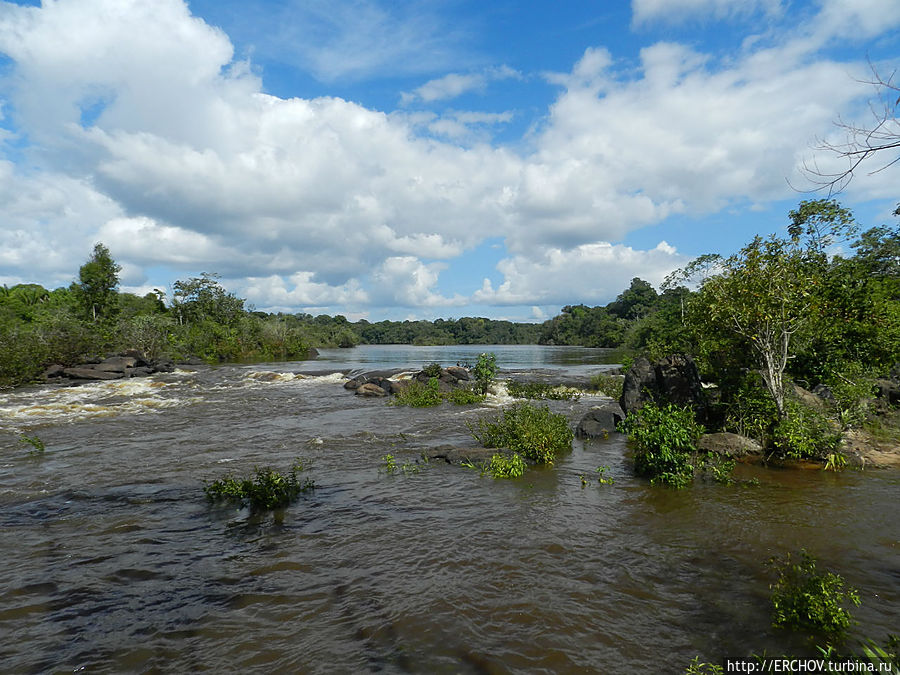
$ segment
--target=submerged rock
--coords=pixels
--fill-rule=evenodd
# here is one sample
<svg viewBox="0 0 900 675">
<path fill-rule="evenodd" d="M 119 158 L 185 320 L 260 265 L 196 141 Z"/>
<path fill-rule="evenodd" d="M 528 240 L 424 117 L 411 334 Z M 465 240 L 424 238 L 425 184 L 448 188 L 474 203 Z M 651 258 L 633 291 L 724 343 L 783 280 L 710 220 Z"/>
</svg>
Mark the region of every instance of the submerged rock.
<svg viewBox="0 0 900 675">
<path fill-rule="evenodd" d="M 704 434 L 697 443 L 698 450 L 705 452 L 710 452 L 733 459 L 755 459 L 763 456 L 762 446 L 755 440 L 738 434 L 727 432 Z"/>
</svg>

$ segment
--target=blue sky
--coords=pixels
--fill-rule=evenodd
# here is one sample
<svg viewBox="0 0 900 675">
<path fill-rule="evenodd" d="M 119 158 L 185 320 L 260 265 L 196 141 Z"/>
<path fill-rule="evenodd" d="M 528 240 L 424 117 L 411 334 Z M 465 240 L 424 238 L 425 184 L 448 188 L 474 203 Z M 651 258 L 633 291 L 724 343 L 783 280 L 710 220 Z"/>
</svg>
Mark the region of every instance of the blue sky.
<svg viewBox="0 0 900 675">
<path fill-rule="evenodd" d="M 826 171 L 843 166 L 819 145 L 843 140 L 834 121 L 870 122 L 870 63 L 887 76 L 900 64 L 900 4 L 895 0 L 633 0 L 629 2 L 518 2 L 331 0 L 59 0 L 0 4 L 0 283 L 38 282 L 50 288 L 70 283 L 98 240 L 122 263 L 122 289 L 142 293 L 203 272 L 218 272 L 226 286 L 259 309 L 337 314 L 373 320 L 477 315 L 518 320 L 547 319 L 568 303 L 606 304 L 637 275 L 657 285 L 668 273 L 703 252 L 733 252 L 755 235 L 783 230 L 789 212 L 812 186 L 801 167 L 814 161 Z M 897 169 L 868 175 L 875 159 L 839 197 L 866 227 L 887 222 L 898 199 Z"/>
</svg>

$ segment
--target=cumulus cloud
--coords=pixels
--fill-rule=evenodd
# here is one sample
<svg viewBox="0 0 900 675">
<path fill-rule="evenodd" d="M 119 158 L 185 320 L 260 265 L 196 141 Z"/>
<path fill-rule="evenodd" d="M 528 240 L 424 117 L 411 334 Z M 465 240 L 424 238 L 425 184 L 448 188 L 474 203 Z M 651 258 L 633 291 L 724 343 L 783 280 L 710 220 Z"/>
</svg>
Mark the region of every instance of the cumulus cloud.
<svg viewBox="0 0 900 675">
<path fill-rule="evenodd" d="M 522 151 L 491 145 L 477 130 L 509 122 L 513 113 L 444 112 L 386 114 L 340 98 L 282 98 L 266 94 L 251 64 L 235 59 L 229 36 L 192 15 L 183 0 L 61 0 L 35 8 L 0 2 L 0 51 L 12 59 L 8 78 L 0 84 L 6 119 L 26 143 L 27 167 L 0 161 L 0 212 L 5 246 L 0 253 L 4 283 L 33 279 L 37 269 L 49 280 L 68 281 L 94 242 L 102 239 L 126 266 L 133 286 L 143 285 L 141 270 L 163 265 L 192 273 L 220 271 L 260 307 L 363 305 L 418 307 L 462 306 L 468 299 L 440 292 L 443 262 L 459 257 L 490 237 L 502 239 L 510 256 L 499 265 L 505 279 L 496 289 L 489 283 L 472 298 L 479 302 L 532 305 L 566 301 L 562 292 L 606 272 L 585 292 L 600 303 L 637 275 L 654 281 L 679 262 L 675 250 L 636 251 L 616 245 L 630 232 L 677 214 L 704 214 L 740 202 L 764 202 L 793 194 L 785 181 L 808 156 L 810 141 L 830 127 L 836 111 L 849 109 L 868 93 L 852 78 L 866 75 L 864 64 L 813 59 L 811 32 L 766 46 L 749 45 L 726 62 L 681 44 L 662 41 L 642 49 L 638 71 L 623 70 L 604 47 L 588 48 L 569 72 L 546 75 L 560 92 Z M 826 0 L 814 35 L 853 25 L 870 36 L 879 31 L 873 17 L 899 23 L 897 5 L 877 0 Z M 446 100 L 496 79 L 520 76 L 508 67 L 434 79 L 409 95 L 421 102 Z M 322 78 L 363 71 L 322 55 Z M 747 5 L 767 11 L 775 2 Z M 386 11 L 362 2 L 362 10 Z"/>
<path fill-rule="evenodd" d="M 669 273 L 690 261 L 664 241 L 649 251 L 640 251 L 627 246 L 602 243 L 582 245 L 569 250 L 548 249 L 539 256 L 515 256 L 501 261 L 497 267 L 504 277 L 504 281 L 495 289 L 489 279 L 484 279 L 482 288 L 473 295 L 477 302 L 499 305 L 563 305 L 571 302 L 573 288 L 578 288 L 580 301 L 604 304 L 628 286 L 632 278 L 639 277 L 658 287 Z"/>
</svg>

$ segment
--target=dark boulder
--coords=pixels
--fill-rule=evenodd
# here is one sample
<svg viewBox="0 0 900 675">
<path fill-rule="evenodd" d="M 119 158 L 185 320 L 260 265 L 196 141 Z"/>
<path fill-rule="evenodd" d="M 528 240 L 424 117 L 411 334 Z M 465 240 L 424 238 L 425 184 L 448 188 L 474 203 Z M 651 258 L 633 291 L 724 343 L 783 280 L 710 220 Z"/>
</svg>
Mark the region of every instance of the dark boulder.
<svg viewBox="0 0 900 675">
<path fill-rule="evenodd" d="M 152 375 L 155 372 L 153 368 L 146 366 L 139 366 L 129 370 L 128 375 L 131 377 L 144 377 Z"/>
<path fill-rule="evenodd" d="M 582 418 L 576 429 L 576 436 L 580 438 L 607 438 L 610 434 L 615 433 L 617 424 L 624 419 L 625 415 L 618 403 L 614 401 L 607 401 L 600 405 L 592 407 Z"/>
<path fill-rule="evenodd" d="M 344 383 L 343 387 L 349 390 L 353 390 L 357 389 L 360 385 L 366 383 L 358 378 L 353 378 L 355 379 L 351 379 Z"/>
<path fill-rule="evenodd" d="M 641 408 L 647 400 L 652 400 L 661 405 L 670 403 L 683 407 L 690 406 L 701 420 L 706 419 L 707 405 L 696 365 L 691 357 L 679 354 L 673 354 L 653 363 L 644 357 L 636 359 L 626 374 L 620 404 L 626 414 Z"/>
<path fill-rule="evenodd" d="M 892 379 L 879 379 L 875 381 L 878 388 L 878 396 L 891 405 L 896 405 L 900 404 L 900 382 Z"/>
<path fill-rule="evenodd" d="M 459 366 L 451 366 L 446 368 L 446 372 L 453 376 L 459 381 L 467 381 L 471 379 L 470 373 L 466 368 Z"/>
<path fill-rule="evenodd" d="M 174 372 L 176 367 L 173 361 L 169 359 L 158 359 L 152 363 L 150 367 L 156 372 L 162 372 L 167 373 Z"/>
</svg>

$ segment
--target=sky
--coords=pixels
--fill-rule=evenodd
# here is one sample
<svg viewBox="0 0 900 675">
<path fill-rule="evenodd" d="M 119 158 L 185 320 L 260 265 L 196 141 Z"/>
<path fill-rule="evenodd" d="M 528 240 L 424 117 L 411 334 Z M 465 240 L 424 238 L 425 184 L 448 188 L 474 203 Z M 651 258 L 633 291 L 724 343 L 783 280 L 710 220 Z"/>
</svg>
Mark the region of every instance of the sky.
<svg viewBox="0 0 900 675">
<path fill-rule="evenodd" d="M 0 2 L 0 282 L 68 286 L 99 241 L 121 266 L 121 290 L 142 294 L 208 272 L 257 310 L 344 315 L 368 321 L 473 316 L 526 321 L 550 319 L 566 304 L 608 304 L 637 276 L 658 286 L 666 275 L 703 253 L 733 253 L 757 234 L 782 233 L 800 200 L 824 197 L 804 167 L 840 171 L 844 161 L 821 146 L 845 140 L 837 121 L 868 125 L 878 104 L 872 69 L 887 78 L 900 64 L 900 0 L 533 0 L 59 0 Z M 900 166 L 881 171 L 877 158 L 863 165 L 839 197 L 865 227 L 893 222 Z"/>
</svg>

